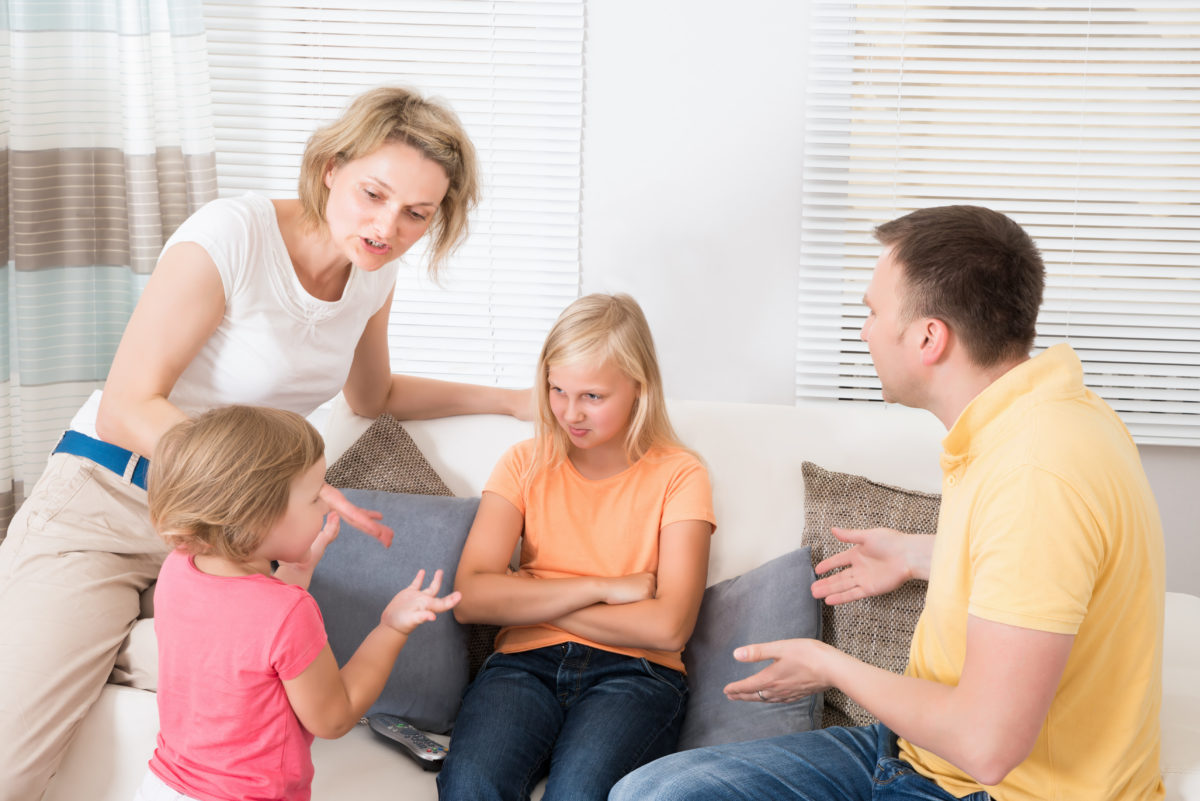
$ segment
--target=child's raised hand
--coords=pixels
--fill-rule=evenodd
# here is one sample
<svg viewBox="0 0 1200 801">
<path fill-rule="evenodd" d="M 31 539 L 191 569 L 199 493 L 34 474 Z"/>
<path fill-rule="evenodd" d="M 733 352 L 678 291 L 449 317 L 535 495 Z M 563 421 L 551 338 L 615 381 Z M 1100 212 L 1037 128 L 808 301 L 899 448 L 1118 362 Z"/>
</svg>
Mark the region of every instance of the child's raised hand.
<svg viewBox="0 0 1200 801">
<path fill-rule="evenodd" d="M 340 518 L 336 512 L 331 511 L 327 514 L 322 528 L 317 535 L 304 558 L 300 561 L 290 562 L 281 561 L 274 574 L 280 580 L 306 589 L 311 581 L 312 574 L 329 544 L 338 537 L 340 525 Z"/>
<path fill-rule="evenodd" d="M 604 602 L 608 604 L 623 604 L 649 600 L 655 597 L 656 589 L 656 574 L 649 572 L 643 572 L 607 579 L 608 584 Z"/>
<path fill-rule="evenodd" d="M 422 568 L 417 574 L 412 583 L 393 597 L 381 615 L 381 623 L 405 634 L 411 634 L 420 624 L 435 620 L 438 614 L 452 609 L 461 599 L 461 593 L 456 591 L 441 598 L 437 597 L 443 577 L 443 571 L 439 569 L 435 573 L 428 587 L 420 589 L 426 573 Z"/>
</svg>

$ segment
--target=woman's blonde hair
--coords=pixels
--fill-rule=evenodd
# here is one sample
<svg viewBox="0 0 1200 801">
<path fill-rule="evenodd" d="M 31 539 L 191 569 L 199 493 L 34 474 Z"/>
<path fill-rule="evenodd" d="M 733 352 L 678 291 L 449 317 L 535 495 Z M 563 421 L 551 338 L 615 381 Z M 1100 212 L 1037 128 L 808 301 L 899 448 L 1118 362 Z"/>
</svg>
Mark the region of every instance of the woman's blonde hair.
<svg viewBox="0 0 1200 801">
<path fill-rule="evenodd" d="M 386 143 L 399 142 L 409 145 L 442 167 L 449 181 L 449 188 L 430 225 L 429 232 L 432 243 L 428 261 L 428 274 L 435 279 L 439 268 L 468 235 L 468 215 L 479 199 L 479 182 L 475 149 L 454 112 L 444 105 L 422 97 L 413 90 L 397 87 L 383 87 L 368 91 L 354 99 L 340 119 L 315 131 L 307 142 L 300 167 L 299 192 L 304 223 L 316 229 L 325 224 L 325 209 L 329 194 L 324 178 L 330 169 L 370 154 Z"/>
<path fill-rule="evenodd" d="M 591 294 L 575 300 L 564 310 L 550 330 L 538 360 L 536 381 L 538 385 L 535 430 L 537 444 L 535 465 L 554 466 L 566 458 L 570 441 L 550 408 L 548 393 L 550 368 L 568 364 L 613 365 L 636 384 L 637 390 L 625 443 L 626 456 L 632 464 L 653 447 L 666 446 L 682 447 L 668 417 L 654 342 L 642 309 L 628 294 Z"/>
<path fill-rule="evenodd" d="M 315 464 L 324 452 L 324 442 L 313 426 L 297 413 L 264 407 L 232 406 L 219 408 L 173 426 L 160 438 L 147 473 L 150 520 L 169 544 L 193 554 L 214 554 L 240 563 L 248 560 L 287 509 L 293 480 Z"/>
</svg>

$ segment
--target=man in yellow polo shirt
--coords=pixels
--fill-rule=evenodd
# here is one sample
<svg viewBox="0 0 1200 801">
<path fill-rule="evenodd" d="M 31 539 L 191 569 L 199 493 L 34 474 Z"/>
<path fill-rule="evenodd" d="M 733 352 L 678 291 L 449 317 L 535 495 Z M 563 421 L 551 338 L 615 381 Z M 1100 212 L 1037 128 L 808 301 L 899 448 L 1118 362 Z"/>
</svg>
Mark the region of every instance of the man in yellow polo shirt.
<svg viewBox="0 0 1200 801">
<path fill-rule="evenodd" d="M 890 591 L 912 577 L 929 580 L 926 605 L 916 629 L 904 677 L 872 667 L 813 639 L 747 645 L 734 653 L 742 661 L 774 660 L 768 668 L 725 688 L 730 698 L 752 702 L 784 702 L 831 687 L 840 689 L 882 721 L 876 726 L 828 729 L 675 754 L 636 771 L 615 787 L 609 801 L 697 799 L 1057 799 L 1087 801 L 1162 799 L 1164 792 L 1159 770 L 1164 568 L 1161 522 L 1135 446 L 1116 414 L 1084 385 L 1081 362 L 1066 343 L 1030 358 L 1045 269 L 1035 244 L 1017 224 L 1000 213 L 966 205 L 919 210 L 875 229 L 883 249 L 864 300 L 871 313 L 862 329 L 887 400 L 927 409 L 945 423 L 943 499 L 936 538 L 880 529 L 834 532 L 853 547 L 817 565 L 818 573 L 846 568 L 813 584 L 814 595 L 836 604 Z"/>
</svg>

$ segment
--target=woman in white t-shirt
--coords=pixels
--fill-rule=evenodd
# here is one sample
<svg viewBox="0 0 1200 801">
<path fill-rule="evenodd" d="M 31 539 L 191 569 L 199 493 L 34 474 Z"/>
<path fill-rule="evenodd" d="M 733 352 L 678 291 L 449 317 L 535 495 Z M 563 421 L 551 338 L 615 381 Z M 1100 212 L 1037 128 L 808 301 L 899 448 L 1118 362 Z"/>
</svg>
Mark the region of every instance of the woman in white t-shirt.
<svg viewBox="0 0 1200 801">
<path fill-rule="evenodd" d="M 387 326 L 398 259 L 428 231 L 431 239 L 428 271 L 433 274 L 467 234 L 467 214 L 479 195 L 474 149 L 453 112 L 408 90 L 384 87 L 357 97 L 339 120 L 317 131 L 307 144 L 301 168 L 299 199 L 271 200 L 253 194 L 209 203 L 184 222 L 167 243 L 120 342 L 104 390 L 80 410 L 0 545 L 0 800 L 40 798 L 76 728 L 112 672 L 117 651 L 139 614 L 139 594 L 153 583 L 167 550 L 149 523 L 144 480 L 148 458 L 162 433 L 189 415 L 232 403 L 273 406 L 306 415 L 340 391 L 357 414 L 412 419 L 471 413 L 508 413 L 528 419 L 533 410 L 530 393 L 393 375 L 389 366 Z M 389 544 L 391 532 L 328 486 L 321 495 L 343 518 Z"/>
</svg>

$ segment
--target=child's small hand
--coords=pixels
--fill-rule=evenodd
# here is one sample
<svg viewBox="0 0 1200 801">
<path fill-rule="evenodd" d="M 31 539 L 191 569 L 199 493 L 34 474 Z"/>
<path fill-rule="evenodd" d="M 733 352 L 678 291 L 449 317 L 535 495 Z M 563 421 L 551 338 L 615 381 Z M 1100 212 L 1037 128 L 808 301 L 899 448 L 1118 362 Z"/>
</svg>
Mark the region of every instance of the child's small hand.
<svg viewBox="0 0 1200 801">
<path fill-rule="evenodd" d="M 656 587 L 656 574 L 648 572 L 644 572 L 608 579 L 608 587 L 604 602 L 608 604 L 621 604 L 632 603 L 651 599 L 655 597 Z"/>
<path fill-rule="evenodd" d="M 420 589 L 426 573 L 422 568 L 417 574 L 412 583 L 393 598 L 383 612 L 380 619 L 382 623 L 404 634 L 411 634 L 420 624 L 435 620 L 438 614 L 449 610 L 456 606 L 462 597 L 460 592 L 455 591 L 442 598 L 437 597 L 443 577 L 442 569 L 437 570 L 427 588 Z"/>
<path fill-rule="evenodd" d="M 281 561 L 274 575 L 284 582 L 304 588 L 308 587 L 314 570 L 321 559 L 328 545 L 337 538 L 340 526 L 340 518 L 336 512 L 331 511 L 326 516 L 324 524 L 302 560 L 291 562 Z"/>
</svg>

